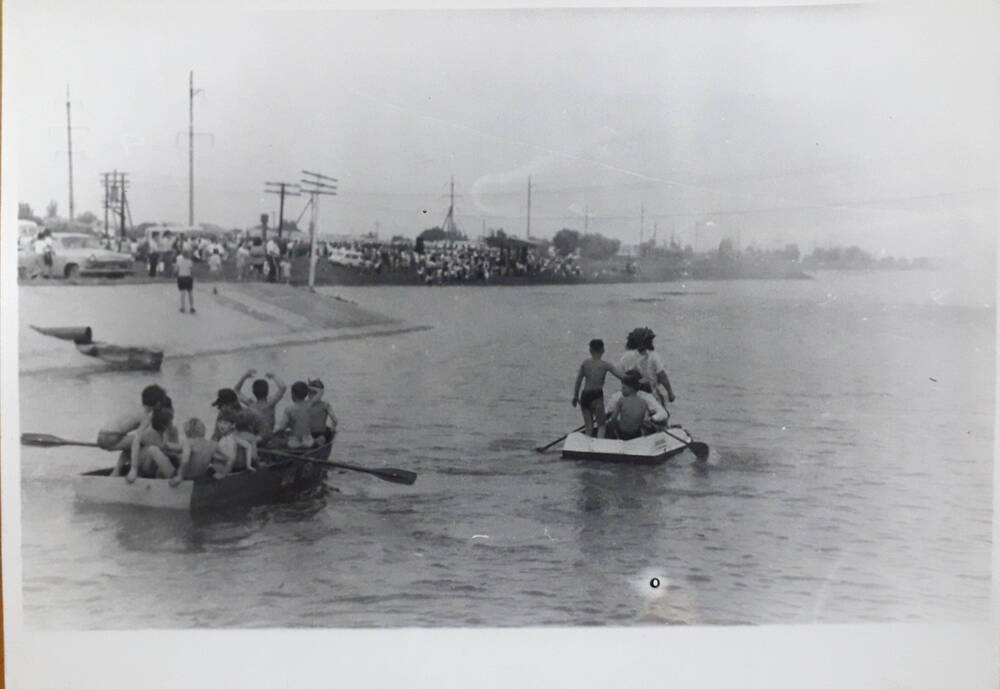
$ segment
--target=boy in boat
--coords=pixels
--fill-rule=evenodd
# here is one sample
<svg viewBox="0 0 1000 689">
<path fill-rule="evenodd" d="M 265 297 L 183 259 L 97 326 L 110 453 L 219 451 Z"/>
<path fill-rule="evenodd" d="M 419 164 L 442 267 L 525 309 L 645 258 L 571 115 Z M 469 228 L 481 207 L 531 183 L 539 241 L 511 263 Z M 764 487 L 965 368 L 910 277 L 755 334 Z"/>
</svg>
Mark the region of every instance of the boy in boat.
<svg viewBox="0 0 1000 689">
<path fill-rule="evenodd" d="M 212 439 L 217 441 L 221 439 L 222 433 L 219 425 L 219 421 L 222 417 L 224 413 L 230 413 L 234 415 L 243 409 L 239 401 L 239 397 L 235 391 L 231 389 L 219 389 L 217 392 L 217 399 L 211 404 L 219 410 L 213 434 Z"/>
<path fill-rule="evenodd" d="M 257 419 L 253 412 L 245 409 L 236 414 L 235 425 L 235 434 L 237 438 L 244 441 L 250 445 L 251 449 L 250 454 L 246 457 L 248 468 L 253 469 L 259 465 L 259 459 L 257 446 L 260 439 L 255 430 L 257 425 Z"/>
<path fill-rule="evenodd" d="M 640 391 L 653 394 L 662 405 L 665 401 L 659 388 L 660 384 L 667 390 L 667 401 L 672 403 L 676 399 L 663 363 L 658 354 L 654 351 L 653 342 L 655 334 L 650 328 L 640 327 L 627 334 L 626 351 L 622 356 L 619 363 L 619 369 L 625 372 L 636 371 L 640 374 L 642 381 Z"/>
<path fill-rule="evenodd" d="M 603 340 L 594 339 L 589 342 L 590 357 L 581 363 L 574 387 L 572 404 L 575 408 L 579 402 L 587 434 L 602 438 L 605 437 L 606 422 L 603 391 L 606 375 L 610 373 L 621 380 L 622 376 L 614 365 L 602 359 L 605 349 Z M 586 380 L 582 394 L 580 394 L 580 384 Z M 596 418 L 596 430 L 593 426 Z"/>
<path fill-rule="evenodd" d="M 175 486 L 185 479 L 192 480 L 206 476 L 213 460 L 217 456 L 219 460 L 224 461 L 225 457 L 219 452 L 217 443 L 205 438 L 206 430 L 205 424 L 199 418 L 191 418 L 184 424 L 184 437 L 181 442 L 181 452 L 180 463 L 175 473 L 170 480 L 170 485 Z"/>
<path fill-rule="evenodd" d="M 143 388 L 141 395 L 141 409 L 118 417 L 108 422 L 98 431 L 97 444 L 102 448 L 109 451 L 126 450 L 132 446 L 132 440 L 130 434 L 141 426 L 145 420 L 149 418 L 155 408 L 159 407 L 163 401 L 167 397 L 164 389 L 158 385 L 153 384 Z"/>
<path fill-rule="evenodd" d="M 264 441 L 268 440 L 273 434 L 276 420 L 276 406 L 283 397 L 287 389 L 286 385 L 271 373 L 265 373 L 265 379 L 256 379 L 251 387 L 253 398 L 248 397 L 242 393 L 242 385 L 250 378 L 257 375 L 256 370 L 252 369 L 244 374 L 236 384 L 235 389 L 239 402 L 256 416 L 256 434 Z M 272 381 L 275 386 L 274 395 L 271 394 L 268 380 Z"/>
<path fill-rule="evenodd" d="M 325 389 L 321 379 L 312 379 L 307 382 L 309 393 L 308 398 L 310 405 L 310 430 L 313 438 L 317 443 L 326 444 L 331 442 L 336 433 L 338 421 L 329 403 L 322 399 Z M 331 420 L 328 426 L 327 419 Z"/>
<path fill-rule="evenodd" d="M 287 446 L 292 449 L 307 448 L 312 447 L 314 443 L 311 431 L 311 403 L 309 399 L 309 388 L 306 382 L 298 381 L 291 386 L 292 404 L 285 408 L 283 418 L 278 430 L 283 431 L 288 430 Z"/>
<path fill-rule="evenodd" d="M 609 401 L 607 433 L 607 437 L 622 440 L 630 440 L 642 436 L 648 415 L 653 424 L 665 424 L 669 419 L 669 415 L 652 394 L 640 391 L 641 377 L 637 372 L 631 371 L 622 376 L 621 392 L 613 394 Z"/>
<path fill-rule="evenodd" d="M 229 410 L 223 410 L 219 415 L 217 422 L 217 427 L 221 434 L 218 444 L 218 453 L 213 457 L 212 467 L 215 478 L 221 480 L 234 471 L 244 470 L 255 471 L 249 459 L 253 457 L 254 449 L 250 443 L 238 436 L 236 430 L 237 414 Z"/>
<path fill-rule="evenodd" d="M 148 423 L 144 422 L 138 432 L 134 435 L 130 453 L 131 460 L 126 482 L 132 483 L 140 476 L 152 478 L 168 478 L 174 475 L 175 468 L 167 453 L 177 453 L 183 450 L 176 440 L 176 431 L 173 427 L 173 409 L 158 406 L 152 413 Z"/>
</svg>

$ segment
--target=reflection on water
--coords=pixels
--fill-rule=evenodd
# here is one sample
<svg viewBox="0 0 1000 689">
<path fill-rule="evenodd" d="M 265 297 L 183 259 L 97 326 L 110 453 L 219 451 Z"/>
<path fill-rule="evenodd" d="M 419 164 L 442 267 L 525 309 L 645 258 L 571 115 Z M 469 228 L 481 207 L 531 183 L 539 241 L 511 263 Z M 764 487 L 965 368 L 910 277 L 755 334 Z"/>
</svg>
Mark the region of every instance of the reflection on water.
<svg viewBox="0 0 1000 689">
<path fill-rule="evenodd" d="M 789 283 L 611 286 L 528 289 L 353 289 L 343 295 L 376 310 L 436 328 L 389 338 L 345 341 L 169 362 L 155 375 L 41 376 L 22 381 L 21 428 L 88 440 L 105 417 L 134 405 L 139 387 L 154 380 L 168 388 L 180 415 L 210 419 L 215 389 L 231 384 L 249 367 L 280 372 L 289 380 L 314 375 L 322 377 L 341 424 L 332 460 L 371 466 L 395 466 L 419 473 L 415 486 L 401 486 L 352 472 L 331 471 L 326 491 L 294 503 L 199 516 L 77 506 L 70 477 L 110 463 L 102 451 L 86 448 L 26 448 L 22 451 L 24 603 L 28 625 L 52 628 L 270 627 L 787 623 L 982 619 L 989 594 L 995 313 L 993 309 L 928 302 L 937 274 L 843 275 Z M 707 465 L 685 452 L 661 467 L 610 466 L 561 460 L 558 446 L 541 455 L 534 450 L 581 423 L 570 403 L 572 381 L 589 339 L 602 336 L 615 359 L 629 330 L 639 324 L 652 326 L 678 398 L 672 417 L 713 449 Z"/>
</svg>

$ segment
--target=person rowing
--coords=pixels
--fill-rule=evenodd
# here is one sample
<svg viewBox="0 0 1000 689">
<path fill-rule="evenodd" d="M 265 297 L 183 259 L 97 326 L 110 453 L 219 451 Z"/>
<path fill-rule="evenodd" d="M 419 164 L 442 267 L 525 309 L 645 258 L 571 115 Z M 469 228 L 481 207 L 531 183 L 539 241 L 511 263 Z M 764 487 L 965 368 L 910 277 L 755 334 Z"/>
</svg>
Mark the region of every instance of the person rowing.
<svg viewBox="0 0 1000 689">
<path fill-rule="evenodd" d="M 656 424 L 665 424 L 669 419 L 669 415 L 652 394 L 641 390 L 641 376 L 635 371 L 630 371 L 622 377 L 621 392 L 611 396 L 607 412 L 608 422 L 606 430 L 606 437 L 611 439 L 630 440 L 642 436 L 644 429 L 654 430 Z"/>
<path fill-rule="evenodd" d="M 132 446 L 132 433 L 140 428 L 143 422 L 150 418 L 155 409 L 165 405 L 169 399 L 164 389 L 160 385 L 152 384 L 144 388 L 141 393 L 141 409 L 118 416 L 104 424 L 98 432 L 96 443 L 103 449 L 110 451 L 129 450 Z"/>
<path fill-rule="evenodd" d="M 661 406 L 666 403 L 659 388 L 660 384 L 666 389 L 668 402 L 674 402 L 676 398 L 662 361 L 654 349 L 653 341 L 655 334 L 651 329 L 644 327 L 635 329 L 628 334 L 626 342 L 626 351 L 622 356 L 619 363 L 619 368 L 624 372 L 636 371 L 641 379 L 640 391 L 654 394 Z"/>
</svg>

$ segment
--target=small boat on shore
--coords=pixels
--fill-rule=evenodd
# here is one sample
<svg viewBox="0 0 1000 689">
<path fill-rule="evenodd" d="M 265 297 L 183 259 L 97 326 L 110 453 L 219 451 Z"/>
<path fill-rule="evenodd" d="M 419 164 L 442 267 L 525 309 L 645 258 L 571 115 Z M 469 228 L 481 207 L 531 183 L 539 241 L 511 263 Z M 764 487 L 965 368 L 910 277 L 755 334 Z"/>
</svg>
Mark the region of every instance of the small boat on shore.
<svg viewBox="0 0 1000 689">
<path fill-rule="evenodd" d="M 707 457 L 707 446 L 701 443 L 695 443 L 687 431 L 677 425 L 665 430 L 627 441 L 596 438 L 581 432 L 575 432 L 568 435 L 565 440 L 562 451 L 562 457 L 570 459 L 600 461 L 621 464 L 654 465 L 662 464 L 690 447 L 698 454 L 703 446 Z"/>
<path fill-rule="evenodd" d="M 159 371 L 165 354 L 162 350 L 138 346 L 120 346 L 108 343 L 93 341 L 93 333 L 91 327 L 40 327 L 32 325 L 31 328 L 44 335 L 73 342 L 79 352 L 84 355 L 100 359 L 116 370 Z"/>
<path fill-rule="evenodd" d="M 101 359 L 113 369 L 122 370 L 158 371 L 161 367 L 164 356 L 163 350 L 141 347 L 125 347 L 99 342 L 76 343 L 77 350 L 84 355 Z"/>
<path fill-rule="evenodd" d="M 263 448 L 259 449 L 261 466 L 256 472 L 244 471 L 231 474 L 220 480 L 210 477 L 182 481 L 175 487 L 166 479 L 137 478 L 131 485 L 121 476 L 111 477 L 112 468 L 90 471 L 77 476 L 73 480 L 77 500 L 85 503 L 128 505 L 138 507 L 204 512 L 235 506 L 248 506 L 287 501 L 322 484 L 329 469 L 321 464 L 329 457 L 332 445 L 328 444 L 304 451 L 281 450 L 279 454 Z"/>
</svg>

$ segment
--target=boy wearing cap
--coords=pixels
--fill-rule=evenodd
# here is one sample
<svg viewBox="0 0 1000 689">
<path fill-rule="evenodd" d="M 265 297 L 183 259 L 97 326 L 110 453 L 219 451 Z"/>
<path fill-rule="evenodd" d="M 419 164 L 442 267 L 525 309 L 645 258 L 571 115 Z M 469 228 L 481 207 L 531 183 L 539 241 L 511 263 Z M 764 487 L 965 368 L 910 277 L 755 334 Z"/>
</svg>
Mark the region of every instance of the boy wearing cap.
<svg viewBox="0 0 1000 689">
<path fill-rule="evenodd" d="M 267 440 L 273 435 L 276 418 L 276 407 L 285 394 L 287 387 L 283 382 L 271 373 L 265 373 L 265 379 L 255 380 L 252 386 L 253 398 L 248 397 L 242 393 L 242 385 L 250 378 L 257 375 L 256 370 L 252 369 L 244 374 L 236 384 L 235 389 L 239 402 L 248 410 L 253 413 L 256 419 L 255 433 L 263 440 Z M 273 382 L 276 388 L 272 396 L 268 380 Z"/>
<path fill-rule="evenodd" d="M 603 341 L 599 339 L 594 339 L 589 342 L 590 357 L 581 363 L 574 387 L 572 404 L 575 408 L 579 402 L 583 418 L 586 432 L 597 437 L 605 438 L 605 431 L 606 419 L 605 415 L 603 391 L 606 375 L 610 373 L 621 380 L 622 376 L 613 364 L 603 361 L 604 347 Z M 586 380 L 582 394 L 579 393 L 581 383 Z M 595 418 L 597 427 L 595 432 L 594 425 Z"/>
<path fill-rule="evenodd" d="M 640 391 L 641 377 L 637 372 L 631 371 L 622 376 L 621 392 L 613 394 L 609 401 L 608 416 L 607 437 L 623 440 L 630 440 L 641 436 L 648 416 L 654 424 L 661 424 L 669 421 L 669 415 L 652 394 Z"/>
<path fill-rule="evenodd" d="M 309 393 L 308 398 L 310 405 L 310 430 L 314 440 L 323 443 L 331 443 L 336 432 L 338 422 L 330 404 L 322 399 L 325 389 L 321 379 L 312 379 L 307 382 Z M 326 424 L 329 417 L 330 425 Z"/>
<path fill-rule="evenodd" d="M 216 422 L 212 437 L 213 440 L 218 441 L 222 436 L 219 422 L 224 412 L 229 412 L 235 414 L 242 410 L 237 393 L 231 389 L 219 389 L 217 392 L 217 399 L 211 404 L 218 409 L 218 413 Z"/>
</svg>

